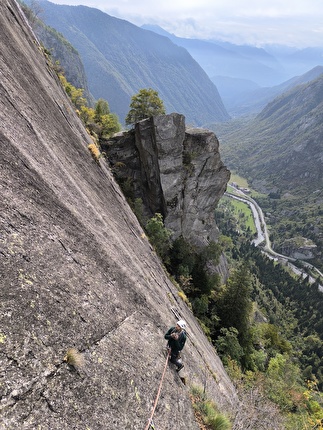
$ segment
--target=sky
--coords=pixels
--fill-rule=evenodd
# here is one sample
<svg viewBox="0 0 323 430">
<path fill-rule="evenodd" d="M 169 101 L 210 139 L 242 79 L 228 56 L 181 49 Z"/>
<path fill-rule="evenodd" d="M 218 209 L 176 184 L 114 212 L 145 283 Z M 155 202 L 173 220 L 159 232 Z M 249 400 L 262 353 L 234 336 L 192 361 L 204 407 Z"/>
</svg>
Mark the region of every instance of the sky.
<svg viewBox="0 0 323 430">
<path fill-rule="evenodd" d="M 84 5 L 99 9 L 108 14 L 118 18 L 124 19 L 136 25 L 150 24 L 159 25 L 167 31 L 181 37 L 204 39 L 211 39 L 227 41 L 237 44 L 247 44 L 261 47 L 267 44 L 279 44 L 302 48 L 310 46 L 323 46 L 323 0 L 158 0 L 49 0 L 55 4 Z"/>
</svg>

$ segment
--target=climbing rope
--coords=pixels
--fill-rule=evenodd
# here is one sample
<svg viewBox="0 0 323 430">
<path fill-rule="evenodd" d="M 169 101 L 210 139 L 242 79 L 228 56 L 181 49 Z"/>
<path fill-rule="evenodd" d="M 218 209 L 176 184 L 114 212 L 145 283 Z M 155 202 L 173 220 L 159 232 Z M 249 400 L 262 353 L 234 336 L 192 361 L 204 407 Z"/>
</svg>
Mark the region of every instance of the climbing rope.
<svg viewBox="0 0 323 430">
<path fill-rule="evenodd" d="M 171 351 L 169 348 L 168 351 L 165 364 L 164 369 L 160 382 L 157 394 L 152 411 L 151 415 L 145 428 L 145 430 L 149 430 L 149 428 L 154 429 L 155 429 L 153 422 L 153 418 L 160 394 L 163 382 L 163 381 L 167 367 L 167 366 Z"/>
</svg>

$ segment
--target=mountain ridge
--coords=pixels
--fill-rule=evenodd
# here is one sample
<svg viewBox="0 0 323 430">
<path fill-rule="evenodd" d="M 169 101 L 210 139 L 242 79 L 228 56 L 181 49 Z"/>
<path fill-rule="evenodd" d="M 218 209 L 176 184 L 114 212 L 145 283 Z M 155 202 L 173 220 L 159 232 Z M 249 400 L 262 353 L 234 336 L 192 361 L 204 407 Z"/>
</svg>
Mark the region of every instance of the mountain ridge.
<svg viewBox="0 0 323 430">
<path fill-rule="evenodd" d="M 60 32 L 80 53 L 86 72 L 90 91 L 96 99 L 103 98 L 107 100 L 113 112 L 117 114 L 122 123 L 128 111 L 131 97 L 142 88 L 152 88 L 158 91 L 160 97 L 164 102 L 167 112 L 176 112 L 184 114 L 188 122 L 194 125 L 201 125 L 211 118 L 221 121 L 230 119 L 216 88 L 205 72 L 186 50 L 175 45 L 168 39 L 142 29 L 124 20 L 112 17 L 96 9 L 83 6 L 72 6 L 58 5 L 42 0 L 40 4 L 44 11 L 43 18 L 46 23 Z"/>
<path fill-rule="evenodd" d="M 156 26 L 145 25 L 141 28 L 149 29 L 167 37 L 179 46 L 185 47 L 189 52 L 203 68 L 211 78 L 217 75 L 227 76 L 233 78 L 248 79 L 253 81 L 260 85 L 268 85 L 282 81 L 285 76 L 280 69 L 280 65 L 274 57 L 261 48 L 235 45 L 225 42 L 185 38 L 179 37 L 167 32 L 160 27 Z"/>
<path fill-rule="evenodd" d="M 255 178 L 262 176 L 267 172 L 267 179 L 274 172 L 279 180 L 279 187 L 288 191 L 296 190 L 300 185 L 306 184 L 310 188 L 315 182 L 315 187 L 321 187 L 320 167 L 321 118 L 323 74 L 320 74 L 316 79 L 294 86 L 284 93 L 278 96 L 265 107 L 257 116 L 238 131 L 226 134 L 224 139 L 228 142 L 236 141 L 234 153 L 230 152 L 234 159 L 234 163 L 238 163 L 241 169 L 247 161 L 249 173 Z M 292 164 L 295 156 L 303 166 L 301 171 L 305 172 L 311 163 L 311 171 L 308 177 L 300 174 L 300 167 Z M 292 176 L 296 181 L 292 187 L 288 184 L 288 180 Z M 262 167 L 257 172 L 257 165 Z M 241 144 L 241 138 L 246 143 Z M 312 163 L 317 163 L 315 169 Z M 283 180 L 283 174 L 287 181 Z M 290 157 L 291 152 L 295 155 Z M 314 175 L 316 179 L 313 183 Z M 226 152 L 225 145 L 223 149 Z"/>
<path fill-rule="evenodd" d="M 248 88 L 248 82 L 241 85 L 238 85 L 236 93 L 233 97 L 232 93 L 232 89 L 236 83 L 236 80 L 232 80 L 219 77 L 212 79 L 216 85 L 220 88 L 222 98 L 230 114 L 234 117 L 246 115 L 254 115 L 259 113 L 265 108 L 267 104 L 274 100 L 274 98 L 295 87 L 302 84 L 307 83 L 316 78 L 323 73 L 323 66 L 317 66 L 300 76 L 296 76 L 273 87 L 252 87 L 252 83 L 250 83 Z"/>
<path fill-rule="evenodd" d="M 178 37 L 155 25 L 143 25 L 142 27 L 163 35 L 179 45 L 185 47 L 204 69 L 217 87 L 226 108 L 231 116 L 234 117 L 259 113 L 262 108 L 276 96 L 291 87 L 293 80 L 300 79 L 323 65 L 322 59 L 323 49 L 319 48 L 294 49 L 282 46 L 268 45 L 262 48 L 246 45 L 238 45 L 216 40 L 203 40 Z"/>
</svg>

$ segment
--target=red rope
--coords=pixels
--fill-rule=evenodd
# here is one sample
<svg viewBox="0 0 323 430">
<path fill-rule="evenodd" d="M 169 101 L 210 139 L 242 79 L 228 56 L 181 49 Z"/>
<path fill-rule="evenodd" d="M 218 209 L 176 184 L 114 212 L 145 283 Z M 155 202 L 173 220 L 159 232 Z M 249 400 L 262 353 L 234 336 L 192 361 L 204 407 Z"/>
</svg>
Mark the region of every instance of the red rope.
<svg viewBox="0 0 323 430">
<path fill-rule="evenodd" d="M 168 362 L 170 355 L 171 351 L 169 348 L 168 353 L 166 359 L 166 360 L 163 373 L 160 382 L 157 394 L 152 411 L 151 415 L 147 424 L 145 428 L 145 430 L 149 430 L 150 424 L 151 426 L 152 421 L 157 405 L 161 390 L 163 381 L 165 374 Z"/>
</svg>

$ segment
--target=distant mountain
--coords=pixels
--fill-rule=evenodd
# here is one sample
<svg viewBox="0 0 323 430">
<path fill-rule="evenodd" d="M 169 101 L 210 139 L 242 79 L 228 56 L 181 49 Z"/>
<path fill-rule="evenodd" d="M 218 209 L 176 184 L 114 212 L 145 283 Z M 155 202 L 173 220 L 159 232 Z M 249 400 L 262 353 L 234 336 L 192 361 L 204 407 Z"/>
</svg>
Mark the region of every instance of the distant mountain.
<svg viewBox="0 0 323 430">
<path fill-rule="evenodd" d="M 313 68 L 318 65 L 323 66 L 323 47 L 310 47 L 302 49 L 289 48 L 284 46 L 269 45 L 265 47 L 266 51 L 275 57 L 282 65 L 287 74 L 290 76 L 300 75 Z"/>
<path fill-rule="evenodd" d="M 279 189 L 282 193 L 286 192 L 305 197 L 317 190 L 323 190 L 323 73 L 317 78 L 308 83 L 295 86 L 269 103 L 257 117 L 244 126 L 240 125 L 234 132 L 223 133 L 222 137 L 224 143 L 222 152 L 230 168 L 236 169 L 255 182 L 262 183 L 265 189 L 275 191 Z"/>
<path fill-rule="evenodd" d="M 269 86 L 277 84 L 287 79 L 287 75 L 284 71 L 283 68 L 276 58 L 268 53 L 264 49 L 243 45 L 236 45 L 226 42 L 181 38 L 167 32 L 158 26 L 152 25 L 145 25 L 141 27 L 150 30 L 167 37 L 179 46 L 184 47 L 203 68 L 210 77 L 221 76 L 252 81 L 261 86 Z"/>
<path fill-rule="evenodd" d="M 185 47 L 208 74 L 217 87 L 226 108 L 232 117 L 257 113 L 270 101 L 276 96 L 292 86 L 294 77 L 298 77 L 319 66 L 323 66 L 323 48 L 313 48 L 299 49 L 281 45 L 268 45 L 263 48 L 244 45 L 237 45 L 216 40 L 202 40 L 181 38 L 167 32 L 157 25 L 145 25 L 141 27 L 150 30 L 167 37 L 179 46 Z"/>
<path fill-rule="evenodd" d="M 215 86 L 201 67 L 190 55 L 186 50 L 175 45 L 168 39 L 149 31 L 144 30 L 126 21 L 112 17 L 96 9 L 83 6 L 76 6 L 56 5 L 44 0 L 40 0 L 39 4 L 43 10 L 42 18 L 44 22 L 59 31 L 79 52 L 85 68 L 90 91 L 96 99 L 102 97 L 108 101 L 112 112 L 116 113 L 122 123 L 129 109 L 131 97 L 143 88 L 152 88 L 158 91 L 160 97 L 164 102 L 167 112 L 176 112 L 184 114 L 188 123 L 195 125 L 201 125 L 212 120 L 219 121 L 229 120 L 229 116 Z"/>
<path fill-rule="evenodd" d="M 294 77 L 282 83 L 282 84 L 271 87 L 260 87 L 249 81 L 243 81 L 230 78 L 220 77 L 213 78 L 212 80 L 219 89 L 219 92 L 224 103 L 229 113 L 233 117 L 237 117 L 243 115 L 257 114 L 270 102 L 277 96 L 298 85 L 309 82 L 323 73 L 323 66 L 317 66 L 303 75 Z"/>
</svg>

